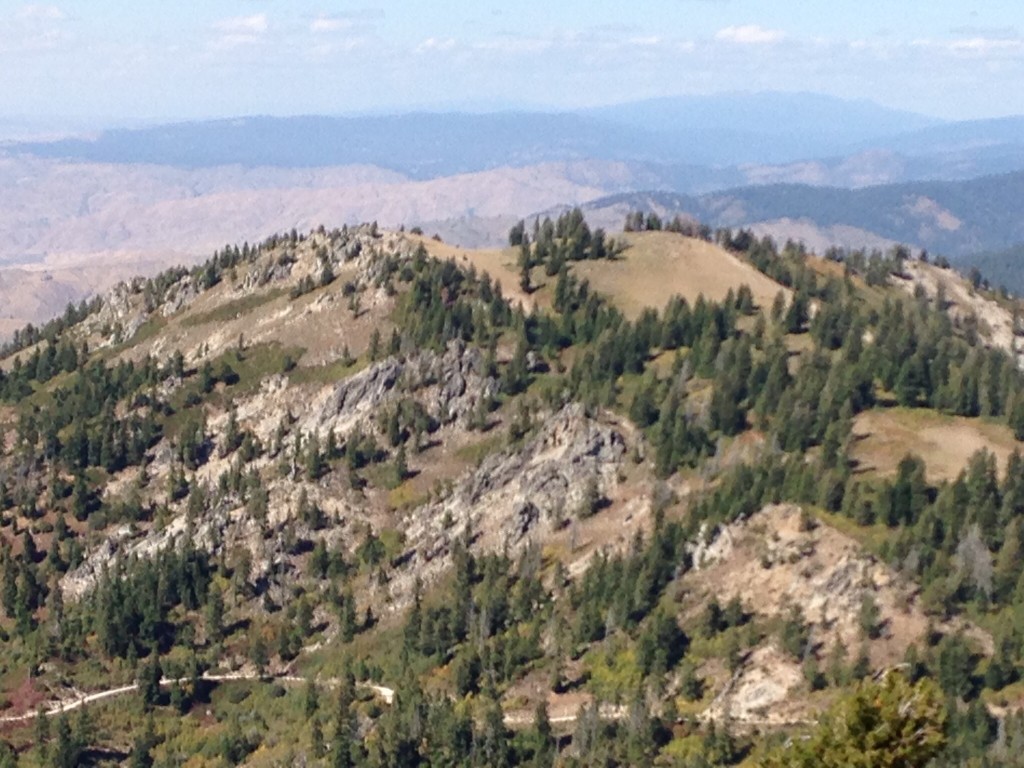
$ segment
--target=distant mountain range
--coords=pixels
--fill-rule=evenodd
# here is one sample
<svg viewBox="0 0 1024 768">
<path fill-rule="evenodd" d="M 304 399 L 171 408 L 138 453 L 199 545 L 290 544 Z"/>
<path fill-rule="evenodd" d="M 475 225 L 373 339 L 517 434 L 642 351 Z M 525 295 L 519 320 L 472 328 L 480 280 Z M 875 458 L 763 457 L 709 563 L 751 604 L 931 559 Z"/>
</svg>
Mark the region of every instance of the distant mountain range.
<svg viewBox="0 0 1024 768">
<path fill-rule="evenodd" d="M 583 115 L 641 131 L 652 131 L 665 140 L 671 151 L 690 162 L 724 166 L 758 163 L 786 163 L 809 158 L 850 153 L 850 148 L 863 143 L 870 146 L 884 139 L 917 130 L 941 126 L 941 121 L 910 112 L 889 109 L 867 101 L 851 101 L 815 94 L 770 92 L 766 93 L 740 93 L 654 99 L 589 110 Z"/>
<path fill-rule="evenodd" d="M 663 189 L 696 194 L 752 183 L 801 183 L 854 187 L 914 180 L 953 180 L 1024 169 L 1024 118 L 944 123 L 936 119 L 872 104 L 811 94 L 762 93 L 656 99 L 574 112 L 419 113 L 352 117 L 248 117 L 104 131 L 86 136 L 49 141 L 9 141 L 0 150 L 45 158 L 118 164 L 141 163 L 196 169 L 224 166 L 305 168 L 371 164 L 423 180 L 510 166 L 520 167 L 549 162 L 595 160 L 640 164 L 660 175 Z"/>
<path fill-rule="evenodd" d="M 1024 242 L 1024 171 L 962 181 L 905 183 L 853 189 L 787 184 L 750 186 L 697 196 L 660 192 L 637 192 L 614 195 L 592 201 L 584 207 L 589 220 L 609 227 L 621 225 L 625 212 L 632 210 L 657 213 L 666 219 L 677 214 L 692 217 L 715 227 L 751 227 L 761 233 L 803 239 L 819 249 L 831 244 L 859 247 L 902 243 L 947 256 L 964 265 L 977 265 L 992 281 L 1024 294 L 1024 249 L 1018 245 Z"/>
<path fill-rule="evenodd" d="M 669 212 L 685 212 L 713 226 L 735 227 L 784 219 L 813 221 L 819 227 L 847 226 L 874 233 L 884 238 L 954 255 L 997 249 L 1024 240 L 1024 171 L 957 182 L 919 182 L 850 189 L 787 184 L 751 186 L 694 197 L 674 194 L 640 193 L 613 196 L 590 202 L 586 208 L 596 210 L 634 200 L 641 209 L 654 204 Z"/>
<path fill-rule="evenodd" d="M 193 168 L 235 164 L 298 167 L 357 164 L 373 164 L 423 178 L 490 169 L 494 167 L 583 158 L 727 167 L 745 164 L 786 163 L 807 158 L 846 153 L 848 147 L 939 125 L 937 120 L 915 114 L 887 109 L 867 102 L 851 102 L 819 95 L 769 93 L 657 99 L 572 113 L 501 112 L 488 114 L 432 113 L 352 117 L 249 117 L 105 131 L 89 137 L 10 144 L 10 150 L 44 157 L 118 163 L 153 163 Z"/>
<path fill-rule="evenodd" d="M 1014 279 L 1018 244 L 1024 243 L 1024 117 L 950 123 L 873 104 L 809 94 L 762 93 L 657 99 L 573 112 L 420 113 L 378 116 L 248 117 L 111 130 L 59 140 L 7 141 L 0 148 L 0 264 L 53 269 L 135 259 L 164 263 L 197 258 L 227 238 L 258 239 L 274 231 L 376 219 L 384 226 L 417 225 L 467 247 L 501 243 L 511 221 L 560 204 L 585 204 L 594 222 L 617 229 L 630 208 L 687 213 L 716 226 L 747 226 L 780 239 L 797 238 L 818 249 L 833 245 L 884 247 L 899 241 L 962 261 L 982 252 L 1014 289 L 1024 293 L 1024 279 Z M 18 294 L 21 283 L 10 277 L 1 297 Z"/>
</svg>

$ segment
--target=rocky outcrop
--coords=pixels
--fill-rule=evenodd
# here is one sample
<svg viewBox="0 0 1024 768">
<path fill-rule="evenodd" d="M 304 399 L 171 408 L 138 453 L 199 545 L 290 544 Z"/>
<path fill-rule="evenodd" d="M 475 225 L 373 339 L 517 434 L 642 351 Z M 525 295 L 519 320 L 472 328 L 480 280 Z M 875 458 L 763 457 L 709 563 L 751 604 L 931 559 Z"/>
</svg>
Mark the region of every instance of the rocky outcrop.
<svg viewBox="0 0 1024 768">
<path fill-rule="evenodd" d="M 1014 313 L 1004 305 L 978 291 L 961 275 L 952 270 L 917 260 L 912 260 L 904 263 L 904 273 L 891 278 L 892 283 L 911 294 L 922 289 L 928 298 L 935 300 L 941 295 L 946 311 L 955 324 L 973 326 L 982 339 L 989 345 L 1003 350 L 1013 357 L 1019 368 L 1024 369 L 1024 351 L 1021 347 L 1019 327 Z"/>
<path fill-rule="evenodd" d="M 202 291 L 196 283 L 196 279 L 190 275 L 186 275 L 169 290 L 166 298 L 160 309 L 160 314 L 165 317 L 170 317 L 187 307 L 198 298 Z"/>
<path fill-rule="evenodd" d="M 781 726 L 799 724 L 804 721 L 787 706 L 789 698 L 804 682 L 800 665 L 781 652 L 773 643 L 754 649 L 700 717 L 707 722 L 731 722 L 751 726 Z"/>
<path fill-rule="evenodd" d="M 782 614 L 792 605 L 800 606 L 808 620 L 820 626 L 843 630 L 843 638 L 849 645 L 857 640 L 857 615 L 864 597 L 870 594 L 894 615 L 901 612 L 896 607 L 908 604 L 910 596 L 902 593 L 895 574 L 851 539 L 807 516 L 796 505 L 771 505 L 749 518 L 712 531 L 702 531 L 701 540 L 690 550 L 695 569 L 724 578 L 722 594 L 735 594 L 761 611 Z"/>
<path fill-rule="evenodd" d="M 311 413 L 303 426 L 309 431 L 320 431 L 332 428 L 341 433 L 347 432 L 360 420 L 373 414 L 395 396 L 395 389 L 406 365 L 396 358 L 388 358 L 338 383 L 328 394 L 325 401 Z"/>
<path fill-rule="evenodd" d="M 491 399 L 498 394 L 499 384 L 495 377 L 485 375 L 483 356 L 478 349 L 469 347 L 460 341 L 452 341 L 441 355 L 427 350 L 407 359 L 390 357 L 340 382 L 320 396 L 300 425 L 304 431 L 323 433 L 331 429 L 341 436 L 377 413 L 381 408 L 405 396 L 415 397 L 421 401 L 429 414 L 443 424 L 454 423 L 466 426 L 483 398 Z"/>
<path fill-rule="evenodd" d="M 112 567 L 119 558 L 133 558 L 148 559 L 154 557 L 167 548 L 180 547 L 187 540 L 197 547 L 216 555 L 219 542 L 225 541 L 224 533 L 234 517 L 226 508 L 210 511 L 200 522 L 190 524 L 186 514 L 180 514 L 161 529 L 156 529 L 141 537 L 128 525 L 122 526 L 107 536 L 79 567 L 67 573 L 61 580 L 61 587 L 66 598 L 79 598 L 90 590 L 105 571 Z"/>
<path fill-rule="evenodd" d="M 291 275 L 293 262 L 289 260 L 277 260 L 268 264 L 255 264 L 248 270 L 243 279 L 241 288 L 243 293 L 251 292 L 267 284 L 287 280 Z"/>
<path fill-rule="evenodd" d="M 187 539 L 212 553 L 241 547 L 252 553 L 253 579 L 295 566 L 274 563 L 273 535 L 293 517 L 296 464 L 289 451 L 299 439 L 331 431 L 342 445 L 355 428 L 380 435 L 380 415 L 411 399 L 417 402 L 440 428 L 434 437 L 439 461 L 500 395 L 500 381 L 482 350 L 455 339 L 442 349 L 424 349 L 383 359 L 340 381 L 329 383 L 300 377 L 302 371 L 267 374 L 257 388 L 236 397 L 234 416 L 270 451 L 253 458 L 247 470 L 259 472 L 270 495 L 269 508 L 261 520 L 252 519 L 239 498 L 229 494 L 210 494 L 215 506 L 189 518 L 182 503 L 169 503 L 159 525 L 126 526 L 104 539 L 63 582 L 64 593 L 73 598 L 84 594 L 105 570 L 124 557 L 150 557 L 165 548 L 179 546 Z M 549 416 L 530 439 L 492 455 L 452 484 L 448 472 L 436 483 L 430 502 L 402 513 L 401 521 L 375 485 L 366 495 L 331 474 L 307 485 L 309 493 L 331 516 L 332 524 L 315 535 L 350 549 L 367 525 L 401 529 L 407 549 L 373 588 L 399 606 L 408 598 L 417 575 L 429 582 L 447 567 L 452 543 L 469 531 L 477 548 L 514 551 L 557 531 L 596 495 L 608 494 L 615 488 L 627 449 L 620 427 L 589 415 L 581 405 L 569 405 Z M 163 291 L 164 301 L 148 307 L 144 284 L 118 286 L 89 322 L 114 325 L 136 316 L 138 323 L 176 312 L 200 297 L 193 309 L 207 313 L 219 303 L 238 301 L 270 279 L 298 283 L 332 265 L 338 281 L 300 311 L 335 308 L 352 282 L 365 306 L 393 301 L 387 287 L 397 264 L 414 256 L 415 241 L 363 227 L 338 233 L 315 233 L 309 239 L 260 253 L 252 263 L 239 264 L 241 277 L 225 277 L 213 295 L 203 297 L 201 281 L 185 273 Z M 175 460 L 173 443 L 166 439 L 150 450 L 147 472 L 153 489 L 162 489 Z M 223 474 L 232 471 L 233 456 L 213 454 L 189 480 L 213 489 Z M 192 325 L 170 321 L 149 349 L 167 352 L 192 332 Z M 199 350 L 189 347 L 191 365 L 226 348 L 217 328 L 206 335 Z M 207 424 L 212 444 L 218 446 L 229 414 L 213 412 Z M 183 382 L 168 377 L 158 390 L 167 399 Z M 544 357 L 531 353 L 526 365 L 533 372 L 544 371 Z M 147 501 L 162 506 L 165 491 L 155 490 Z"/>
<path fill-rule="evenodd" d="M 135 287 L 131 283 L 123 282 L 118 284 L 107 293 L 98 310 L 84 321 L 83 326 L 88 332 L 103 336 L 104 340 L 100 346 L 109 346 L 132 337 L 149 317 Z"/>
<path fill-rule="evenodd" d="M 513 554 L 532 540 L 549 534 L 577 511 L 594 485 L 600 493 L 608 493 L 615 484 L 627 452 L 626 440 L 617 428 L 590 418 L 580 404 L 571 404 L 548 418 L 538 433 L 524 445 L 492 455 L 457 483 L 448 497 L 410 512 L 404 526 L 410 549 L 403 558 L 408 571 L 427 581 L 443 572 L 453 543 L 468 533 L 475 545 L 485 550 L 507 550 Z M 405 583 L 410 577 L 392 581 L 392 596 L 398 605 L 409 592 Z"/>
</svg>

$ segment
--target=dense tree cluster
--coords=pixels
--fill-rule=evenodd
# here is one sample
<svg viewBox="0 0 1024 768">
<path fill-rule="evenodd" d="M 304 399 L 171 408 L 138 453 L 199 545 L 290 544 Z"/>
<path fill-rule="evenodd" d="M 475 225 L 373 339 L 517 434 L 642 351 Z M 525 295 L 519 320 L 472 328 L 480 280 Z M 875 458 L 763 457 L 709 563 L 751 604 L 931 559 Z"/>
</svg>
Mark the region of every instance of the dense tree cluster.
<svg viewBox="0 0 1024 768">
<path fill-rule="evenodd" d="M 647 213 L 640 211 L 633 211 L 626 215 L 623 227 L 625 232 L 663 231 L 671 232 L 711 242 L 713 235 L 713 231 L 710 227 L 691 218 L 686 218 L 676 215 L 671 220 L 665 221 L 656 213 L 652 211 Z"/>
<path fill-rule="evenodd" d="M 621 246 L 606 236 L 605 231 L 599 228 L 592 231 L 586 222 L 582 211 L 578 207 L 561 214 L 554 222 L 549 218 L 535 219 L 531 238 L 524 221 L 520 221 L 510 230 L 508 239 L 510 246 L 519 250 L 520 287 L 528 293 L 532 288 L 531 270 L 542 266 L 545 274 L 550 277 L 558 274 L 571 262 L 615 258 Z"/>
</svg>

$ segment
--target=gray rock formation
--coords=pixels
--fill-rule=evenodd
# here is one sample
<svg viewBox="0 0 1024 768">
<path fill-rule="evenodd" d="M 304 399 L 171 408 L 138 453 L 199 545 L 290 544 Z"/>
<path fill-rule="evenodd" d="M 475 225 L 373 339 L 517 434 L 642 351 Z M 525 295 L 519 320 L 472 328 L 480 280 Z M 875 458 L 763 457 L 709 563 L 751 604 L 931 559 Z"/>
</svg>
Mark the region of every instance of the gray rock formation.
<svg viewBox="0 0 1024 768">
<path fill-rule="evenodd" d="M 455 422 L 462 426 L 468 424 L 482 399 L 495 397 L 500 387 L 496 378 L 484 375 L 483 357 L 479 349 L 467 347 L 462 341 L 452 341 L 441 355 L 428 350 L 406 359 L 391 357 L 379 362 L 339 383 L 323 398 L 315 404 L 299 426 L 306 432 L 323 433 L 332 428 L 340 436 L 368 420 L 385 406 L 406 396 L 418 398 L 429 414 L 444 424 Z"/>
<path fill-rule="evenodd" d="M 531 539 L 549 534 L 580 506 L 592 482 L 605 494 L 614 486 L 627 453 L 626 439 L 615 427 L 590 418 L 580 404 L 570 404 L 548 418 L 538 433 L 525 444 L 493 455 L 459 481 L 446 499 L 409 512 L 404 527 L 410 549 L 403 558 L 407 570 L 427 582 L 445 570 L 453 543 L 468 532 L 476 546 L 491 551 L 506 549 L 512 554 L 524 548 Z M 395 578 L 390 585 L 393 600 L 399 605 L 408 594 L 410 578 Z"/>
</svg>

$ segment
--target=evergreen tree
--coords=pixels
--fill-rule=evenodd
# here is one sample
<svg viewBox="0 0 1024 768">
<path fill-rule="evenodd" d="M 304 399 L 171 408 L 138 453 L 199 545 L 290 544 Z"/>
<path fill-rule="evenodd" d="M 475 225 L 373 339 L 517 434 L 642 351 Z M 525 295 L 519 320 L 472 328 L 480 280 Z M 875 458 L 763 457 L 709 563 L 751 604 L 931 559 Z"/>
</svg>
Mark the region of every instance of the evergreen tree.
<svg viewBox="0 0 1024 768">
<path fill-rule="evenodd" d="M 56 730 L 56 743 L 53 748 L 51 756 L 53 768 L 78 768 L 80 764 L 80 758 L 83 746 L 72 730 L 70 722 L 65 714 L 61 714 L 58 718 Z"/>
<path fill-rule="evenodd" d="M 923 768 L 942 751 L 947 739 L 945 732 L 946 712 L 938 692 L 932 684 L 924 680 L 912 685 L 898 673 L 890 672 L 879 682 L 861 683 L 854 692 L 840 700 L 807 739 L 793 739 L 760 762 L 761 768 L 847 768 L 851 766 L 899 766 L 903 768 Z"/>
<path fill-rule="evenodd" d="M 149 661 L 141 669 L 138 684 L 144 707 L 148 712 L 159 703 L 160 695 L 160 681 L 162 677 L 162 671 L 158 656 L 155 650 L 150 653 Z"/>
<path fill-rule="evenodd" d="M 146 718 L 145 730 L 135 739 L 129 764 L 131 768 L 152 768 L 154 761 L 152 754 L 152 750 L 158 742 L 156 737 L 154 723 L 151 715 Z"/>
</svg>

